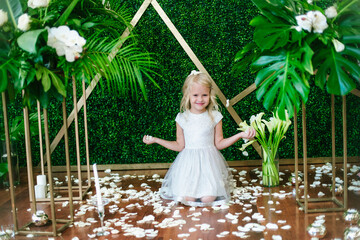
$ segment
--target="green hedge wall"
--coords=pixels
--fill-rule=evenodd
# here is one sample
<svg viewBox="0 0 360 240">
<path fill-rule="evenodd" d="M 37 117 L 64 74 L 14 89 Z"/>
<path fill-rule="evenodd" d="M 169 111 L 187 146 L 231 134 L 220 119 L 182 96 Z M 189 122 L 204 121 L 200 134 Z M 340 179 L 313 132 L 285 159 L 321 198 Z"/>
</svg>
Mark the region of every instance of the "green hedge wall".
<svg viewBox="0 0 360 240">
<path fill-rule="evenodd" d="M 150 5 L 135 29 L 140 44 L 150 52 L 155 53 L 160 66 L 162 77 L 156 79 L 161 89 L 159 89 L 147 81 L 148 103 L 141 98 L 137 101 L 127 98 L 114 97 L 105 89 L 103 95 L 100 90 L 95 90 L 88 100 L 88 122 L 91 162 L 114 164 L 172 162 L 177 154 L 158 145 L 145 146 L 142 142 L 142 135 L 147 134 L 175 141 L 176 134 L 175 117 L 179 110 L 182 84 L 187 75 L 196 68 L 151 5 Z M 230 74 L 235 54 L 252 39 L 252 30 L 249 26 L 249 21 L 258 14 L 257 10 L 249 0 L 239 1 L 189 0 L 157 0 L 227 98 L 231 99 L 254 82 L 254 76 L 247 72 L 236 78 Z M 312 87 L 307 105 L 308 157 L 331 156 L 330 95 L 315 86 L 311 80 Z M 347 100 L 348 156 L 359 156 L 360 110 L 359 111 L 360 98 L 349 94 Z M 248 120 L 250 116 L 265 110 L 261 103 L 257 101 L 253 92 L 234 107 L 242 120 Z M 61 128 L 62 120 L 61 103 L 53 102 L 49 111 L 51 140 Z M 243 142 L 239 142 L 221 152 L 227 160 L 260 159 L 253 147 L 248 148 L 249 156 L 244 157 L 238 149 Z M 342 153 L 342 128 L 341 97 L 336 97 L 336 153 L 339 157 Z M 280 158 L 294 158 L 293 124 L 280 146 Z M 224 137 L 229 137 L 237 132 L 237 125 L 222 105 Z M 54 165 L 65 165 L 63 139 L 52 155 Z M 85 149 L 82 110 L 79 119 L 80 130 L 81 162 L 85 164 Z M 71 162 L 76 164 L 74 124 L 70 129 Z M 144 1 L 140 0 L 125 1 L 133 15 Z M 35 165 L 39 163 L 38 139 L 33 138 L 33 161 Z M 23 165 L 25 157 L 24 144 L 19 142 Z M 11 114 L 22 114 L 18 107 L 11 107 Z M 67 98 L 68 114 L 72 108 L 72 97 Z M 299 153 L 302 154 L 302 147 L 300 143 Z M 82 96 L 79 89 L 78 99 Z M 301 116 L 297 121 L 301 124 Z M 299 143 L 303 142 L 300 135 Z M 299 134 L 303 130 L 299 127 Z"/>
</svg>

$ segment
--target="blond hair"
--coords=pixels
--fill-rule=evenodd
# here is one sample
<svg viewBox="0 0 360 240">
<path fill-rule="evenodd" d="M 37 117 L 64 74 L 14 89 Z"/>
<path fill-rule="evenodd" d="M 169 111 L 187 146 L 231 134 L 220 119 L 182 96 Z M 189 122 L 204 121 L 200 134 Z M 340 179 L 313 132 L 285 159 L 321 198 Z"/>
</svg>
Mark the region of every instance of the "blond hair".
<svg viewBox="0 0 360 240">
<path fill-rule="evenodd" d="M 220 109 L 216 100 L 216 95 L 214 87 L 213 89 L 212 81 L 208 75 L 204 73 L 193 71 L 186 79 L 183 85 L 182 90 L 183 96 L 180 105 L 180 111 L 183 112 L 190 110 L 191 106 L 190 99 L 190 92 L 191 88 L 195 82 L 196 83 L 202 85 L 209 88 L 210 89 L 209 104 L 206 108 L 206 109 L 213 120 L 213 116 L 212 111 L 216 110 L 217 111 Z"/>
</svg>

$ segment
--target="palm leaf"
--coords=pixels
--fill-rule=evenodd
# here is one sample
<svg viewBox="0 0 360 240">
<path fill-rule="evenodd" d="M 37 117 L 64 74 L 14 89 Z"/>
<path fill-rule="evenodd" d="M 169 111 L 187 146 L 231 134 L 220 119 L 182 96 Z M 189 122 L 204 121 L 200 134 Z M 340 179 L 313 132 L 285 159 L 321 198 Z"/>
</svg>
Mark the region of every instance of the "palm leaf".
<svg viewBox="0 0 360 240">
<path fill-rule="evenodd" d="M 87 79 L 91 79 L 96 73 L 100 72 L 105 79 L 105 81 L 100 81 L 103 90 L 106 87 L 115 94 L 120 96 L 124 96 L 129 94 L 134 98 L 137 96 L 139 87 L 145 99 L 147 98 L 143 76 L 145 75 L 153 84 L 158 87 L 152 76 L 155 72 L 151 70 L 158 68 L 157 64 L 149 53 L 144 53 L 136 44 L 132 43 L 126 45 L 119 49 L 119 50 L 115 57 L 110 61 L 108 56 L 118 44 L 119 40 L 107 41 L 110 39 L 104 38 L 98 38 L 98 33 L 89 38 L 86 46 L 88 49 L 82 58 L 78 60 L 81 64 L 83 70 L 81 74 Z"/>
</svg>

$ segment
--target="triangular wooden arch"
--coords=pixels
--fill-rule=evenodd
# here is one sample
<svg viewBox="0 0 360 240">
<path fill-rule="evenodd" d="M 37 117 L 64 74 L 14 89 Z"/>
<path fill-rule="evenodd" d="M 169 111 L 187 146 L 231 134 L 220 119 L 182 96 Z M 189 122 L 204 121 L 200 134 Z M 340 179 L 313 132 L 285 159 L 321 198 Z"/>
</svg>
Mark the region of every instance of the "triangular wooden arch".
<svg viewBox="0 0 360 240">
<path fill-rule="evenodd" d="M 122 39 L 127 37 L 131 31 L 137 24 L 141 18 L 144 13 L 151 4 L 169 29 L 184 50 L 198 69 L 200 71 L 209 75 L 214 84 L 215 89 L 219 98 L 221 102 L 226 108 L 236 123 L 238 124 L 242 121 L 240 117 L 236 112 L 232 106 L 251 93 L 256 89 L 255 83 L 251 85 L 236 96 L 232 99 L 228 101 L 227 99 L 205 68 L 184 39 L 156 0 L 145 0 L 141 6 L 134 16 L 130 23 L 132 27 L 132 29 L 126 28 L 122 35 Z M 65 127 L 63 126 L 58 133 L 52 142 L 50 146 L 50 151 L 52 153 L 60 141 L 63 136 L 65 131 Z M 99 72 L 91 82 L 86 91 L 86 99 L 87 99 L 97 84 L 101 76 Z M 77 104 L 77 110 L 79 111 L 83 107 L 85 99 L 83 95 L 79 100 Z M 69 127 L 74 120 L 75 110 L 73 110 L 69 116 L 67 122 Z M 120 45 L 109 55 L 109 59 L 112 60 L 120 48 L 121 48 L 122 44 L 118 44 Z M 256 141 L 253 145 L 257 152 L 261 155 L 261 147 Z"/>
</svg>

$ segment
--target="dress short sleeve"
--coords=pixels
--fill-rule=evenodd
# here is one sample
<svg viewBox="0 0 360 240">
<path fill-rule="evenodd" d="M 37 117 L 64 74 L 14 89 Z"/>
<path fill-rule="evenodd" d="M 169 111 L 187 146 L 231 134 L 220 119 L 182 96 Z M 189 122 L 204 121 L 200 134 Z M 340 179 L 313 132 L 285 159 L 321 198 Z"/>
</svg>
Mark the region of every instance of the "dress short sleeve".
<svg viewBox="0 0 360 240">
<path fill-rule="evenodd" d="M 175 121 L 179 124 L 181 128 L 184 128 L 185 121 L 184 114 L 182 113 L 178 113 L 175 119 Z"/>
<path fill-rule="evenodd" d="M 222 120 L 223 116 L 219 111 L 213 111 L 214 120 L 215 124 L 217 124 Z"/>
</svg>

